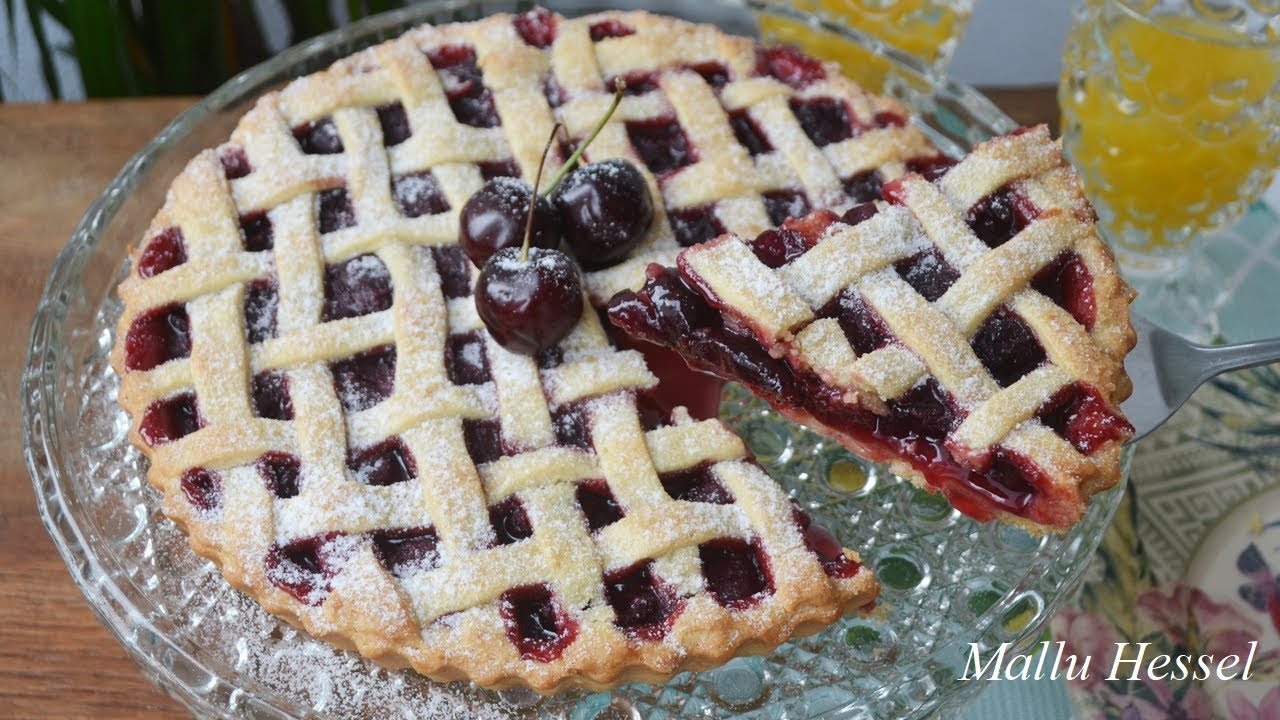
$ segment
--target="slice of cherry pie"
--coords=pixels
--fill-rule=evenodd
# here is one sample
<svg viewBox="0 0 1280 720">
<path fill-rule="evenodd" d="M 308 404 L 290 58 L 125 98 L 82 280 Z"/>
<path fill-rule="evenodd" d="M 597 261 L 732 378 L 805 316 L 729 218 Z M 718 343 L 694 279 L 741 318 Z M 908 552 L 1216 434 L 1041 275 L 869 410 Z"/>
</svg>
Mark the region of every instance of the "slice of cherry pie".
<svg viewBox="0 0 1280 720">
<path fill-rule="evenodd" d="M 640 292 L 622 292 L 609 306 L 610 321 L 641 339 L 673 347 L 692 365 L 742 383 L 784 414 L 948 497 L 959 510 L 983 521 L 997 516 L 1036 531 L 1067 529 L 1079 519 L 1090 496 L 1115 484 L 1120 477 L 1119 452 L 1133 429 L 1116 409 L 1131 389 L 1122 361 L 1136 340 L 1127 313 L 1133 292 L 1119 277 L 1095 230 L 1093 210 L 1082 195 L 1078 179 L 1043 126 L 984 142 L 933 182 L 915 173 L 884 185 L 882 202 L 859 205 L 842 216 L 821 210 L 745 242 L 730 233 L 681 252 L 675 268 L 653 265 Z"/>
<path fill-rule="evenodd" d="M 510 174 L 533 180 L 542 147 L 557 119 L 569 130 L 545 174 L 549 177 L 610 101 L 613 77 L 625 77 L 629 93 L 587 154 L 592 162 L 620 156 L 638 164 L 654 200 L 653 224 L 629 258 L 586 275 L 585 290 L 598 301 L 642 282 L 649 261 L 672 262 L 680 248 L 732 230 L 755 233 L 813 206 L 848 207 L 879 192 L 880 184 L 937 156 L 896 103 L 867 95 L 825 65 L 791 51 L 764 49 L 711 28 L 641 13 L 611 13 L 568 19 L 537 10 L 462 24 L 419 28 L 261 98 L 222 147 L 199 154 L 178 177 L 133 257 L 133 271 L 118 290 L 125 304 L 112 357 L 134 444 L 151 460 L 147 479 L 164 493 L 164 510 L 228 579 L 273 613 L 326 640 L 440 680 L 470 679 L 490 687 L 524 684 L 542 691 L 659 679 L 769 648 L 873 603 L 878 587 L 857 556 L 796 508 L 722 423 L 653 409 L 657 381 L 640 353 L 612 346 L 596 313 L 588 311 L 563 340 L 533 356 L 509 352 L 486 330 L 472 297 L 477 271 L 459 244 L 459 211 L 487 179 Z"/>
</svg>

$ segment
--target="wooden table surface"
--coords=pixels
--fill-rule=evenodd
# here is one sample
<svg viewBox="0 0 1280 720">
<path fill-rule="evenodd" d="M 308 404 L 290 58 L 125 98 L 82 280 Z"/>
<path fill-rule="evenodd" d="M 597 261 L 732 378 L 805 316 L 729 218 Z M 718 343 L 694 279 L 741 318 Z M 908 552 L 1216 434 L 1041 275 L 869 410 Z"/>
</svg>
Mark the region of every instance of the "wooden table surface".
<svg viewBox="0 0 1280 720">
<path fill-rule="evenodd" d="M 185 710 L 144 678 L 129 656 L 95 617 L 69 575 L 37 515 L 31 482 L 23 459 L 19 388 L 31 317 L 54 258 L 87 207 L 129 157 L 192 101 L 189 97 L 62 104 L 0 104 L 0 315 L 10 320 L 0 325 L 0 411 L 10 418 L 0 426 L 0 614 L 0 717 L 168 718 L 184 716 Z M 1055 121 L 1056 103 L 1052 89 L 990 90 L 987 94 L 1021 124 Z"/>
</svg>

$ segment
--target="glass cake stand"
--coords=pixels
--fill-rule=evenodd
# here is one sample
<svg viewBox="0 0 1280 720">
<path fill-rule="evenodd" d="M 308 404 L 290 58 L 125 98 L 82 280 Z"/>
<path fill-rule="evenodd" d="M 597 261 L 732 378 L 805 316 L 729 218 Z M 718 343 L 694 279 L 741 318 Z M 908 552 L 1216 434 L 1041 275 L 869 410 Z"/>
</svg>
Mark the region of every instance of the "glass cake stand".
<svg viewBox="0 0 1280 720">
<path fill-rule="evenodd" d="M 129 162 L 88 211 L 58 257 L 36 313 L 24 376 L 25 453 L 43 520 L 91 607 L 155 682 L 199 715 L 263 718 L 340 717 L 565 717 L 574 719 L 660 717 L 846 718 L 952 716 L 981 683 L 960 681 L 971 647 L 1028 646 L 1040 640 L 1047 621 L 1070 595 L 1121 499 L 1117 491 L 1096 498 L 1082 523 L 1066 535 L 1037 538 L 1007 527 L 977 524 L 953 511 L 946 502 L 853 457 L 834 444 L 783 420 L 739 389 L 728 390 L 721 412 L 767 466 L 822 524 L 837 530 L 846 545 L 859 549 L 885 584 L 879 608 L 870 619 L 849 618 L 763 657 L 739 658 L 714 671 L 682 674 L 665 685 L 628 685 L 609 693 L 576 692 L 543 699 L 529 691 L 488 692 L 464 683 L 436 684 L 410 671 L 390 671 L 319 642 L 277 620 L 226 584 L 213 564 L 191 553 L 184 537 L 159 511 L 159 495 L 144 481 L 145 459 L 127 443 L 128 417 L 114 404 L 118 381 L 107 361 L 122 307 L 113 290 L 126 273 L 126 247 L 141 236 L 173 177 L 198 150 L 220 143 L 258 95 L 416 24 L 474 19 L 494 12 L 525 9 L 523 2 L 434 1 L 373 18 L 298 46 L 232 80 L 175 120 Z M 953 153 L 1015 124 L 969 87 L 928 75 L 918 64 L 877 41 L 770 2 L 703 1 L 611 3 L 614 7 L 643 7 L 721 26 L 738 34 L 754 34 L 757 13 L 777 13 L 871 49 L 889 60 L 893 69 L 886 90 L 909 105 L 937 144 Z M 544 3 L 568 15 L 602 9 L 601 4 L 569 1 Z"/>
</svg>

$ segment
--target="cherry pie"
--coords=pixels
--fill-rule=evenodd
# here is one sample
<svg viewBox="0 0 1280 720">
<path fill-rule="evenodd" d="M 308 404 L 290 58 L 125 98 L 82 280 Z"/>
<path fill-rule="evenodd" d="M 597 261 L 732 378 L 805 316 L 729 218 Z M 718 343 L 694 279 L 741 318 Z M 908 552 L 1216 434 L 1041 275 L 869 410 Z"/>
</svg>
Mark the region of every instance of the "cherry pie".
<svg viewBox="0 0 1280 720">
<path fill-rule="evenodd" d="M 639 163 L 654 200 L 653 226 L 629 259 L 586 275 L 585 292 L 598 303 L 642 283 L 649 262 L 672 263 L 679 249 L 730 231 L 751 235 L 816 206 L 848 208 L 908 169 L 935 164 L 937 155 L 895 102 L 865 94 L 826 64 L 702 27 L 648 14 L 613 12 L 573 19 L 538 11 L 416 30 L 262 97 L 223 146 L 198 155 L 174 181 L 119 290 L 125 306 L 111 360 L 122 380 L 118 400 L 133 418 L 130 439 L 151 461 L 147 479 L 164 493 L 164 511 L 188 532 L 192 546 L 263 607 L 320 637 L 391 665 L 408 665 L 438 680 L 470 679 L 488 687 L 526 684 L 542 692 L 656 679 L 722 662 L 736 652 L 760 652 L 873 603 L 878 585 L 856 556 L 796 508 L 721 422 L 654 410 L 655 379 L 640 352 L 615 348 L 595 312 L 587 311 L 565 339 L 533 357 L 506 351 L 484 327 L 471 296 L 476 270 L 458 245 L 458 211 L 486 179 L 510 174 L 532 180 L 544 142 L 557 118 L 569 130 L 550 165 L 560 164 L 609 102 L 612 77 L 625 76 L 629 95 L 588 153 L 593 161 L 620 156 Z"/>
<path fill-rule="evenodd" d="M 1082 195 L 1078 179 L 1043 126 L 986 142 L 933 180 L 914 173 L 884 185 L 883 201 L 856 206 L 840 217 L 823 209 L 745 242 L 730 233 L 681 252 L 675 267 L 651 265 L 644 288 L 619 294 L 609 306 L 610 321 L 641 339 L 673 347 L 692 365 L 740 382 L 792 419 L 830 436 L 869 459 L 890 462 L 896 472 L 948 497 L 956 508 L 978 519 L 1003 518 L 1034 531 L 1064 530 L 1079 520 L 1089 497 L 1120 480 L 1119 449 L 1134 430 L 1116 409 L 1131 389 L 1122 361 L 1136 339 L 1127 314 L 1133 292 L 1119 277 L 1095 230 L 1093 210 Z"/>
</svg>

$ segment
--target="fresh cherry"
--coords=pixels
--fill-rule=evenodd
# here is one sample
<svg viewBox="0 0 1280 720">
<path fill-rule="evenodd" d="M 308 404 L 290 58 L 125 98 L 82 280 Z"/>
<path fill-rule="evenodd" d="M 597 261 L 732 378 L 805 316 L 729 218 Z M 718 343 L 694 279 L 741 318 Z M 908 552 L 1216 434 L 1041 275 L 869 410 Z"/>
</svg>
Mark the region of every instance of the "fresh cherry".
<svg viewBox="0 0 1280 720">
<path fill-rule="evenodd" d="M 486 261 L 479 274 L 475 291 L 477 312 L 496 341 L 511 352 L 534 355 L 556 344 L 572 330 L 584 310 L 580 274 L 577 267 L 567 255 L 557 250 L 535 247 L 527 249 L 527 259 L 519 247 L 499 249 Z"/>
<path fill-rule="evenodd" d="M 533 188 L 521 178 L 497 177 L 488 182 L 468 200 L 462 209 L 460 219 L 460 243 L 465 253 L 477 267 L 481 267 L 496 251 L 506 248 L 519 248 L 522 243 Z M 560 222 L 554 206 L 547 198 L 539 196 L 534 207 L 530 246 L 542 248 L 554 248 L 559 245 L 561 234 Z"/>
<path fill-rule="evenodd" d="M 587 165 L 571 172 L 556 190 L 555 203 L 561 214 L 565 239 L 584 268 L 593 269 L 609 266 L 623 260 L 643 238 L 653 220 L 653 207 L 648 187 L 641 173 L 630 162 L 615 158 Z"/>
</svg>

